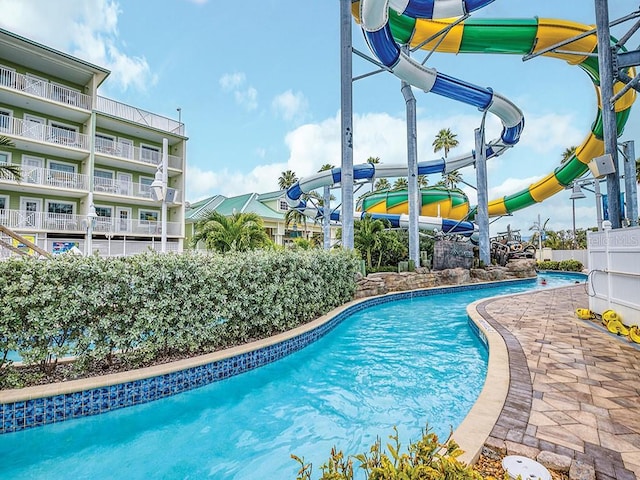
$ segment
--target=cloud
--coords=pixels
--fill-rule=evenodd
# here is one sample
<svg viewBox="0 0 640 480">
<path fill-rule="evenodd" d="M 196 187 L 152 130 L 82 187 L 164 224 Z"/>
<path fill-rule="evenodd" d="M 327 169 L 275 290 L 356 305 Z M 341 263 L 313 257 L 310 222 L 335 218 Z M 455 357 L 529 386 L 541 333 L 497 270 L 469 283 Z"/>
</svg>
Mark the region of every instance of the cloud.
<svg viewBox="0 0 640 480">
<path fill-rule="evenodd" d="M 121 12 L 118 2 L 111 0 L 66 0 L 63 9 L 55 2 L 44 0 L 19 1 L 13 0 L 0 0 L 0 26 L 25 37 L 67 53 L 110 70 L 110 86 L 115 84 L 122 90 L 132 89 L 145 91 L 157 82 L 157 76 L 152 73 L 149 65 L 144 57 L 131 56 L 124 51 L 118 35 L 118 18 Z"/>
<path fill-rule="evenodd" d="M 187 0 L 188 2 L 193 3 L 197 5 L 203 5 L 209 2 L 207 1 L 209 0 Z"/>
<path fill-rule="evenodd" d="M 272 107 L 276 114 L 288 121 L 301 120 L 306 116 L 308 107 L 308 102 L 304 95 L 300 92 L 293 92 L 289 90 L 277 96 L 276 96 L 272 102 Z"/>
<path fill-rule="evenodd" d="M 248 111 L 252 111 L 258 108 L 258 100 L 257 102 L 258 92 L 252 85 L 245 88 L 246 78 L 246 74 L 239 72 L 225 74 L 219 79 L 219 83 L 223 91 L 233 93 L 233 95 L 237 104 L 243 106 Z"/>
</svg>

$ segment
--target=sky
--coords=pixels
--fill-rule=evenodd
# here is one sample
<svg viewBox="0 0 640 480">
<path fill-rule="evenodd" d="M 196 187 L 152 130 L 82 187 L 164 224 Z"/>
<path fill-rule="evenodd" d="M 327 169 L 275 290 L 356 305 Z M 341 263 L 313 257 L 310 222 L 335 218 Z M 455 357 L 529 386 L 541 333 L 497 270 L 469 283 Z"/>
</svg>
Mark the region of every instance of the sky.
<svg viewBox="0 0 640 480">
<path fill-rule="evenodd" d="M 283 170 L 292 169 L 300 178 L 315 172 L 324 164 L 340 165 L 340 107 L 339 0 L 246 0 L 242 2 L 221 2 L 214 0 L 69 0 L 0 0 L 0 27 L 111 70 L 111 74 L 101 88 L 99 94 L 184 122 L 188 138 L 185 199 L 192 202 L 217 194 L 230 195 L 277 190 L 277 178 Z M 525 113 L 525 128 L 520 143 L 499 158 L 488 161 L 489 200 L 521 190 L 558 167 L 563 150 L 583 142 L 597 113 L 594 87 L 583 72 L 558 60 L 538 58 L 524 62 L 517 56 L 433 54 L 426 65 L 474 84 L 490 87 L 511 100 Z M 379 157 L 384 164 L 406 164 L 405 105 L 398 78 L 385 71 L 354 82 L 354 164 L 363 163 L 370 157 Z M 433 152 L 432 142 L 439 129 L 450 128 L 460 142 L 450 156 L 471 152 L 482 114 L 474 108 L 414 89 L 418 112 L 418 161 L 437 159 L 443 154 Z M 488 18 L 558 18 L 595 25 L 595 8 L 592 0 L 498 0 L 473 15 Z M 492 236 L 510 226 L 526 236 L 539 215 L 551 230 L 572 229 L 573 215 L 568 191 L 491 223 Z M 575 220 L 577 229 L 596 226 L 595 197 L 588 191 L 586 199 L 575 201 Z M 632 113 L 621 141 L 637 140 L 636 156 L 640 156 L 640 103 Z M 611 21 L 639 9 L 637 0 L 608 0 Z M 372 72 L 377 67 L 354 55 L 354 76 Z M 356 50 L 369 54 L 359 27 L 353 23 L 353 39 Z M 487 139 L 496 138 L 501 128 L 497 120 L 489 117 Z M 475 185 L 475 169 L 468 167 L 460 171 L 467 182 Z M 628 22 L 611 32 L 621 37 L 634 22 Z M 627 45 L 637 49 L 640 34 L 636 34 Z M 475 205 L 475 190 L 463 187 Z M 440 175 L 430 175 L 429 183 L 437 183 Z"/>
</svg>

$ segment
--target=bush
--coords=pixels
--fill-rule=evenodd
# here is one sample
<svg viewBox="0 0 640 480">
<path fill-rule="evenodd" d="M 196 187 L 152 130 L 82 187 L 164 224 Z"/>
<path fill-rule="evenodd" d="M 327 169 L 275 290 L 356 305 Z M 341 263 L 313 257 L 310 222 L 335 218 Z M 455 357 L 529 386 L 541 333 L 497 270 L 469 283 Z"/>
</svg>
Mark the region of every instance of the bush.
<svg viewBox="0 0 640 480">
<path fill-rule="evenodd" d="M 428 426 L 423 432 L 422 439 L 415 443 L 410 443 L 407 449 L 407 453 L 401 453 L 401 446 L 396 428 L 394 426 L 394 434 L 389 436 L 391 442 L 387 444 L 388 454 L 382 451 L 380 438 L 370 449 L 369 454 L 358 454 L 352 457 L 359 462 L 358 467 L 366 472 L 366 480 L 392 480 L 396 479 L 437 480 L 453 479 L 460 480 L 479 480 L 484 478 L 471 467 L 458 461 L 457 457 L 463 453 L 456 442 L 452 440 L 451 433 L 445 443 L 440 443 L 437 435 L 430 432 Z M 354 480 L 354 469 L 353 460 L 334 447 L 331 452 L 329 460 L 321 467 L 322 475 L 318 480 Z M 300 466 L 296 480 L 312 480 L 312 464 L 305 464 L 303 457 L 291 456 Z"/>
<path fill-rule="evenodd" d="M 563 260 L 561 261 L 541 261 L 537 262 L 537 268 L 540 270 L 555 270 L 564 271 L 581 272 L 584 267 L 582 263 L 576 260 Z"/>
<path fill-rule="evenodd" d="M 314 251 L 256 251 L 237 254 L 206 254 L 191 252 L 178 255 L 149 253 L 125 258 L 111 258 L 62 256 L 49 260 L 12 258 L 0 263 L 0 369 L 7 362 L 2 360 L 10 350 L 17 350 L 27 364 L 40 366 L 43 373 L 52 374 L 60 357 L 72 355 L 76 357 L 75 367 L 81 373 L 98 365 L 111 365 L 115 357 L 126 366 L 133 367 L 167 356 L 202 353 L 272 335 L 292 328 L 315 318 L 351 299 L 355 290 L 354 276 L 358 265 L 354 254 L 340 250 L 330 252 Z M 0 384 L 9 370 L 3 367 L 0 371 Z"/>
</svg>

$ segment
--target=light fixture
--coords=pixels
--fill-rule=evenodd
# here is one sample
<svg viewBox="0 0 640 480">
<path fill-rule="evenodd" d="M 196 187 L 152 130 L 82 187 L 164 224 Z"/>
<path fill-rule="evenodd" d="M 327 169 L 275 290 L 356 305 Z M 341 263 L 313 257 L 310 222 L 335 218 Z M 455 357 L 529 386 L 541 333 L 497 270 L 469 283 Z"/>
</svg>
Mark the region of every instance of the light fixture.
<svg viewBox="0 0 640 480">
<path fill-rule="evenodd" d="M 89 205 L 87 216 L 90 221 L 96 220 L 95 219 L 98 217 L 95 206 L 93 203 Z"/>
<path fill-rule="evenodd" d="M 576 183 L 573 184 L 573 189 L 570 198 L 571 200 L 575 200 L 582 199 L 586 198 L 586 196 L 582 191 L 580 185 Z"/>
<path fill-rule="evenodd" d="M 157 170 L 153 181 L 150 186 L 151 193 L 154 201 L 162 201 L 165 196 L 165 187 L 162 170 L 162 167 L 159 165 Z"/>
</svg>

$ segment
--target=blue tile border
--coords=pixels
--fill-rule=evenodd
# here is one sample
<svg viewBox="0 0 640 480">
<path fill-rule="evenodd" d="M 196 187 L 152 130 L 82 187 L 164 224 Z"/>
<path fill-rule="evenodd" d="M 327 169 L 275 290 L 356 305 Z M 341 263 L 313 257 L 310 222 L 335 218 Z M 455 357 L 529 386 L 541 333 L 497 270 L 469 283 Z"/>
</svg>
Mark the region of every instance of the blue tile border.
<svg viewBox="0 0 640 480">
<path fill-rule="evenodd" d="M 243 373 L 278 360 L 307 346 L 327 334 L 349 316 L 368 307 L 400 300 L 429 296 L 458 291 L 497 288 L 505 283 L 513 284 L 536 281 L 534 277 L 528 279 L 441 287 L 392 293 L 382 296 L 363 299 L 346 308 L 315 328 L 278 343 L 195 367 L 152 377 L 83 391 L 8 403 L 0 403 L 0 434 L 9 433 L 44 425 L 102 413 L 126 407 L 145 403 L 190 390 Z M 487 339 L 474 323 L 469 321 L 471 328 L 487 346 Z"/>
</svg>

